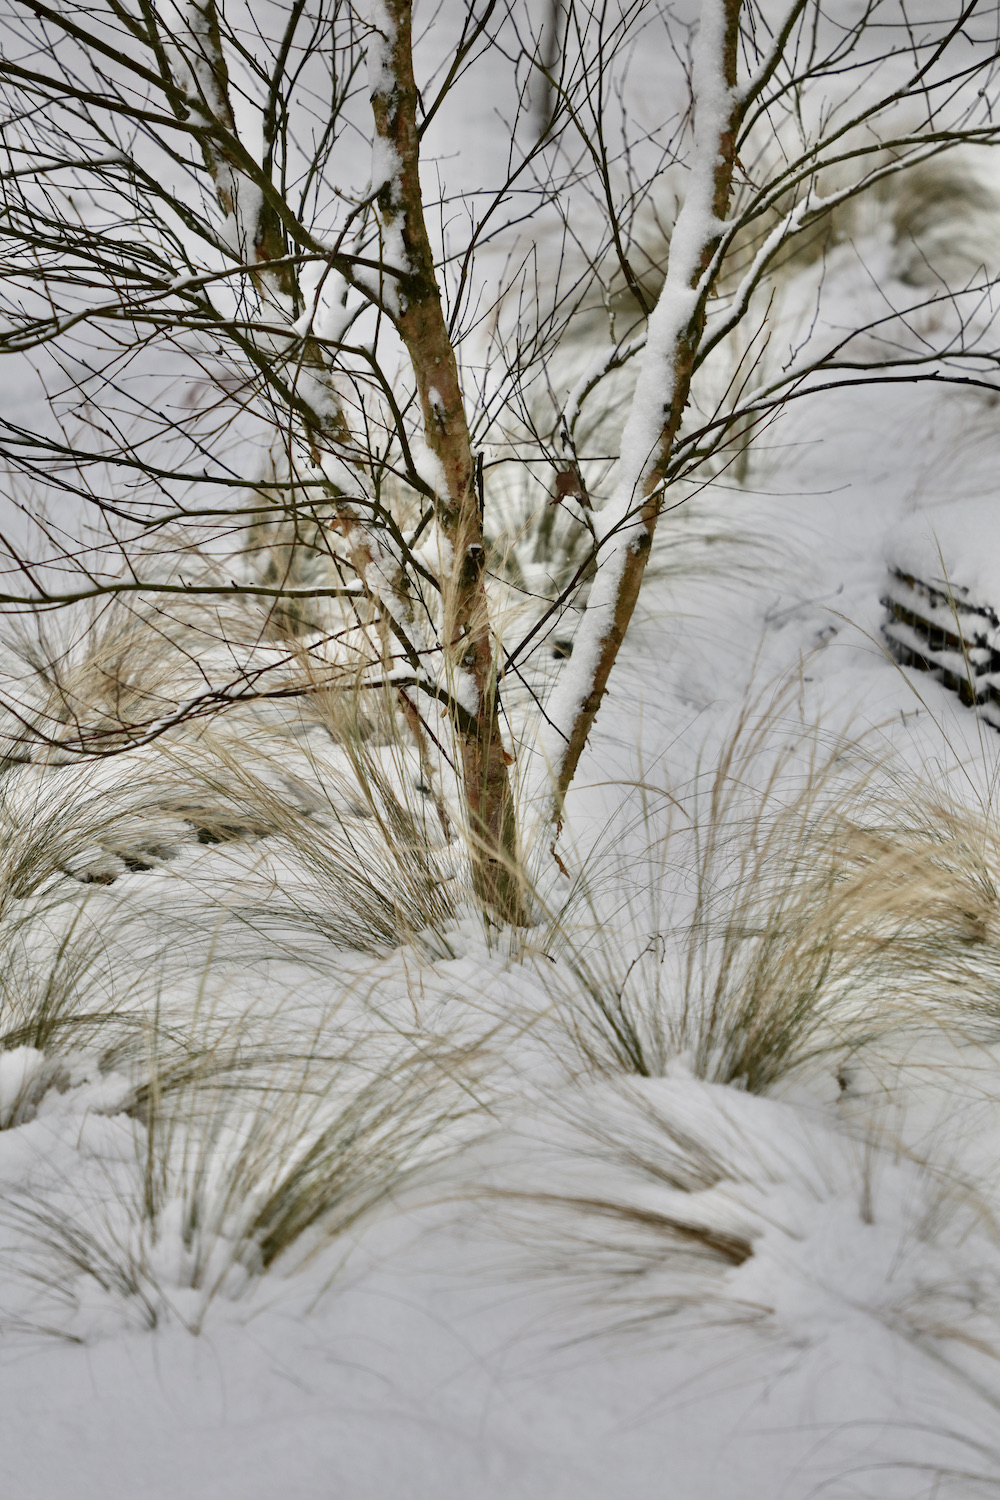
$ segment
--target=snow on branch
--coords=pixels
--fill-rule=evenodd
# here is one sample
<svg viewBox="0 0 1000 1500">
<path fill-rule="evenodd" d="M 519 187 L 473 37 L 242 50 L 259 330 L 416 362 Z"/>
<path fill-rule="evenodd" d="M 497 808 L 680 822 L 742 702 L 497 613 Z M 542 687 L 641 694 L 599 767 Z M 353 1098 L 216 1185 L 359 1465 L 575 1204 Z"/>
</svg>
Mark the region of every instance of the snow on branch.
<svg viewBox="0 0 1000 1500">
<path fill-rule="evenodd" d="M 561 800 L 579 758 L 634 605 L 658 510 L 655 495 L 687 400 L 693 356 L 704 315 L 706 276 L 722 233 L 732 174 L 735 116 L 741 100 L 735 86 L 735 59 L 739 22 L 740 0 L 704 0 L 692 55 L 693 142 L 687 191 L 671 237 L 666 279 L 648 325 L 635 392 L 623 434 L 614 492 L 594 519 L 599 566 L 571 660 L 549 705 L 550 723 L 543 745 L 549 768 L 555 773 L 557 802 Z"/>
</svg>

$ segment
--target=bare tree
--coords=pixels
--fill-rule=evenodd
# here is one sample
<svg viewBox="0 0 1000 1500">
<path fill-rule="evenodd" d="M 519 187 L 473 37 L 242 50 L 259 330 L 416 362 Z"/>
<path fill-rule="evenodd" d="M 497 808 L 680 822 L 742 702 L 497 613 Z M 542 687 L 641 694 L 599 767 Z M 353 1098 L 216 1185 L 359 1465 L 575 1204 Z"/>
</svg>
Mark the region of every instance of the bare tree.
<svg viewBox="0 0 1000 1500">
<path fill-rule="evenodd" d="M 418 95 L 413 75 L 410 5 L 375 5 L 367 21 L 337 3 L 274 10 L 279 29 L 250 54 L 241 27 L 254 25 L 249 11 L 227 18 L 215 2 L 129 8 L 113 2 L 81 12 L 29 7 L 24 55 L 2 66 L 14 97 L 7 124 L 10 271 L 20 292 L 4 347 L 11 352 L 47 345 L 58 361 L 70 332 L 99 327 L 122 365 L 163 344 L 193 359 L 229 400 L 214 434 L 196 422 L 161 415 L 160 437 L 176 439 L 185 457 L 151 465 L 149 434 L 90 446 L 8 429 L 23 464 L 111 466 L 157 485 L 165 498 L 194 479 L 189 462 L 208 459 L 201 487 L 243 488 L 248 477 L 225 449 L 237 413 L 264 411 L 272 429 L 270 494 L 297 539 L 326 552 L 342 581 L 298 588 L 294 564 L 265 584 L 230 582 L 229 589 L 282 600 L 339 596 L 353 604 L 362 642 L 340 664 L 370 683 L 394 682 L 414 716 L 413 688 L 444 702 L 453 722 L 481 895 L 504 916 L 517 915 L 515 821 L 498 711 L 476 465 L 421 197 Z M 353 202 L 327 179 L 339 133 L 351 127 L 351 107 L 365 56 L 374 126 L 372 180 Z M 86 491 L 124 552 L 167 520 L 232 523 L 232 509 L 167 500 L 166 515 Z M 130 561 L 124 579 L 109 582 L 90 569 L 75 591 L 38 588 L 30 597 L 43 607 L 113 593 L 193 592 L 191 583 L 140 578 Z M 466 19 L 437 99 L 423 110 L 426 125 L 469 57 L 486 41 L 494 3 Z M 429 506 L 407 534 L 384 493 L 397 480 Z M 169 722 L 262 688 L 244 679 L 179 707 Z M 66 170 L 78 177 L 99 221 L 75 213 L 72 194 L 50 186 Z M 415 550 L 429 523 L 436 525 L 439 566 L 432 571 Z M 349 328 L 368 310 L 376 317 L 374 341 L 349 341 Z M 409 381 L 391 368 L 393 333 L 409 356 Z M 259 501 L 241 519 L 262 528 L 270 513 Z M 253 85 L 254 127 L 237 121 L 248 100 Z M 298 139 L 311 125 L 314 147 L 303 154 Z M 105 397 L 116 387 L 105 366 L 99 382 Z M 331 242 L 315 226 L 323 215 L 335 232 Z M 414 457 L 414 428 L 425 452 L 422 467 Z M 80 415 L 92 393 L 78 380 Z M 39 576 L 10 546 L 27 579 Z M 423 422 L 411 417 L 414 385 Z M 148 736 L 166 724 L 134 725 Z M 343 288 L 330 309 L 328 288 Z M 340 313 L 350 288 L 359 297 Z M 101 418 L 87 425 L 107 437 Z"/>
<path fill-rule="evenodd" d="M 851 23 L 805 0 L 773 13 L 729 0 L 703 0 L 690 66 L 693 127 L 687 162 L 686 190 L 672 230 L 667 271 L 655 306 L 642 308 L 642 328 L 600 357 L 571 395 L 560 421 L 564 447 L 575 454 L 574 431 L 582 403 L 611 372 L 638 355 L 642 363 L 622 438 L 613 492 L 600 512 L 594 545 L 601 564 L 577 641 L 579 670 L 565 679 L 550 708 L 555 733 L 550 740 L 557 812 L 573 777 L 633 612 L 658 519 L 673 485 L 692 465 L 720 453 L 735 432 L 739 440 L 787 400 L 860 379 L 944 379 L 974 385 L 998 366 L 991 317 L 980 316 L 990 282 L 985 272 L 959 294 L 945 286 L 880 319 L 885 340 L 875 345 L 878 324 L 857 328 L 825 345 L 807 344 L 775 379 L 760 378 L 759 361 L 737 373 L 709 420 L 684 423 L 698 373 L 744 320 L 772 268 L 855 198 L 957 146 L 995 143 L 997 11 L 972 3 L 943 16 L 939 9 L 869 3 Z M 914 315 L 942 300 L 956 313 L 945 336 L 931 344 L 909 326 Z M 619 254 L 627 285 L 637 281 L 623 251 Z"/>
<path fill-rule="evenodd" d="M 684 21 L 646 0 L 610 7 L 569 0 L 540 17 L 508 0 L 457 0 L 415 37 L 412 0 L 284 0 L 264 8 L 214 0 L 96 0 L 76 7 L 12 0 L 0 69 L 4 91 L 3 352 L 12 368 L 29 359 L 51 395 L 47 418 L 0 416 L 0 440 L 21 530 L 8 530 L 8 612 L 41 614 L 112 599 L 159 610 L 212 607 L 229 675 L 198 662 L 203 688 L 176 701 L 129 703 L 100 723 L 66 696 L 47 718 L 7 695 L 19 742 L 44 741 L 84 754 L 110 754 L 235 703 L 343 684 L 393 692 L 424 750 L 449 725 L 480 897 L 502 920 L 521 920 L 517 828 L 500 691 L 571 604 L 589 595 L 573 656 L 543 715 L 557 812 L 576 769 L 638 596 L 654 532 L 671 487 L 738 452 L 786 401 L 856 379 L 988 381 L 997 360 L 981 305 L 988 278 L 918 294 L 950 310 L 946 330 L 934 343 L 899 337 L 911 308 L 891 310 L 892 344 L 873 325 L 806 346 L 776 375 L 759 359 L 733 363 L 732 336 L 750 321 L 759 349 L 773 268 L 863 193 L 955 147 L 993 144 L 997 7 L 872 0 L 845 19 L 816 1 L 706 0 Z M 567 575 L 503 652 L 495 635 L 497 567 L 486 519 L 490 495 L 506 474 L 550 474 L 585 543 Z M 493 90 L 505 146 L 498 180 L 450 189 L 426 158 L 426 143 L 450 116 L 453 131 L 479 78 Z M 611 481 L 604 452 L 609 425 L 587 422 L 595 394 L 636 360 L 640 366 Z M 629 63 L 637 39 L 663 69 L 655 120 L 632 122 Z M 593 330 L 595 307 L 609 319 L 610 338 L 580 352 Z M 713 365 L 727 372 L 715 404 L 703 410 Z M 238 602 L 246 607 L 242 638 L 226 621 Z M 555 388 L 576 367 L 569 401 Z"/>
</svg>

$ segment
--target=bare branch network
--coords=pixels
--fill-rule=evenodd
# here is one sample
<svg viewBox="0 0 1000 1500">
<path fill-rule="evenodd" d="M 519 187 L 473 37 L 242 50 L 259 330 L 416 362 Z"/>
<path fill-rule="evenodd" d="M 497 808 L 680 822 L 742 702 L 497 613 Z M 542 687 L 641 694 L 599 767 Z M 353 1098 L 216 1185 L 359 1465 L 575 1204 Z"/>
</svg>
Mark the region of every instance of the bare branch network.
<svg viewBox="0 0 1000 1500">
<path fill-rule="evenodd" d="M 16 401 L 0 417 L 6 485 L 3 604 L 26 671 L 6 692 L 8 755 L 117 753 L 238 702 L 344 688 L 393 694 L 418 742 L 435 744 L 454 771 L 483 901 L 503 920 L 519 920 L 518 828 L 503 691 L 517 677 L 537 702 L 536 747 L 558 817 L 634 610 L 659 516 L 712 476 L 737 467 L 786 404 L 862 382 L 936 382 L 992 391 L 1000 360 L 988 267 L 944 274 L 924 251 L 865 323 L 835 330 L 821 317 L 824 289 L 859 204 L 880 204 L 887 218 L 905 177 L 939 173 L 950 152 L 971 184 L 976 150 L 997 142 L 998 5 L 872 0 L 851 10 L 814 1 L 698 0 L 665 15 L 652 1 L 452 0 L 424 11 L 405 0 L 277 0 L 264 6 L 217 0 L 99 0 L 74 6 L 10 0 L 4 19 L 0 346 Z M 139 616 L 186 667 L 188 687 L 148 682 L 97 708 L 68 668 L 80 630 L 115 634 Z M 781 286 L 793 272 L 811 275 L 818 309 L 809 337 L 779 358 Z M 573 654 L 546 702 L 529 676 L 533 657 L 570 609 L 577 620 Z"/>
</svg>

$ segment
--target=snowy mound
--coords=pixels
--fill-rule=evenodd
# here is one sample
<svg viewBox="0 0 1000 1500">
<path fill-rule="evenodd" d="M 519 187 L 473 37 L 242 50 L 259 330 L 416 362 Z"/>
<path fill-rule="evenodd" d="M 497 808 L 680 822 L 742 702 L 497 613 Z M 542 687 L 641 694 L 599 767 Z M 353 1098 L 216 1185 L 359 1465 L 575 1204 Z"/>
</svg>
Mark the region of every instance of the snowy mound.
<svg viewBox="0 0 1000 1500">
<path fill-rule="evenodd" d="M 950 594 L 957 602 L 988 609 L 1000 607 L 1000 504 L 992 495 L 951 501 L 915 514 L 896 529 L 887 547 L 887 561 L 891 570 L 940 588 L 945 597 Z"/>
</svg>

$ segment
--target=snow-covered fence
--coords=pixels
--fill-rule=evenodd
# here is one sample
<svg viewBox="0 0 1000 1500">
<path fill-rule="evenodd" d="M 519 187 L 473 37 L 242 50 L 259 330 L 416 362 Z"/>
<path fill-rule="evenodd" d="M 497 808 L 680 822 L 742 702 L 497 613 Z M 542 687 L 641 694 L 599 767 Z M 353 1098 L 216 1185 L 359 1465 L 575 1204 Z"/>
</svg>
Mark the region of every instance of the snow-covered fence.
<svg viewBox="0 0 1000 1500">
<path fill-rule="evenodd" d="M 975 706 L 985 720 L 1000 730 L 1000 616 L 991 605 L 973 602 L 968 589 L 944 580 L 926 581 L 896 567 L 890 573 L 887 589 L 882 602 L 889 614 L 882 631 L 891 654 L 902 665 L 926 671 L 959 696 L 965 706 Z"/>
</svg>

